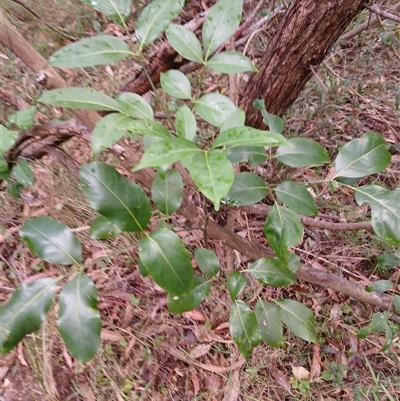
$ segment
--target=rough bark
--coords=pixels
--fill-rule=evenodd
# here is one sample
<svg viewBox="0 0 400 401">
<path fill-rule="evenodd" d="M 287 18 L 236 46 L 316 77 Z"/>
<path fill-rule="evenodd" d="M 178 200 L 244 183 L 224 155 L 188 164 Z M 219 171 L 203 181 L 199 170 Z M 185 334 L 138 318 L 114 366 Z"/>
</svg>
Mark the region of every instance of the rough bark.
<svg viewBox="0 0 400 401">
<path fill-rule="evenodd" d="M 255 127 L 263 127 L 262 117 L 258 111 L 253 108 L 252 104 L 255 99 L 263 98 L 267 111 L 274 114 L 281 115 L 292 105 L 309 79 L 312 75 L 311 66 L 318 66 L 322 62 L 332 46 L 350 23 L 364 7 L 365 0 L 293 0 L 283 18 L 261 61 L 258 73 L 252 75 L 243 92 L 241 104 L 246 113 L 246 124 Z"/>
</svg>

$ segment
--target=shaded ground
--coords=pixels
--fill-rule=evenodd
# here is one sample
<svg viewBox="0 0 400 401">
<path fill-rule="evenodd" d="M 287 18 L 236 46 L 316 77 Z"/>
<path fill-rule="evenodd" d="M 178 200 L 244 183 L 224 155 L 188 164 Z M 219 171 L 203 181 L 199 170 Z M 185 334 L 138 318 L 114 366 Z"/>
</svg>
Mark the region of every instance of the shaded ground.
<svg viewBox="0 0 400 401">
<path fill-rule="evenodd" d="M 207 301 L 197 310 L 178 317 L 167 312 L 165 294 L 150 280 L 139 275 L 136 268 L 136 239 L 128 234 L 111 241 L 95 241 L 87 238 L 88 226 L 94 215 L 76 182 L 66 170 L 50 157 L 32 163 L 37 183 L 25 193 L 23 200 L 16 200 L 4 192 L 0 192 L 0 255 L 0 301 L 6 301 L 17 285 L 27 277 L 46 272 L 65 273 L 65 268 L 44 263 L 33 257 L 19 241 L 17 231 L 27 217 L 49 215 L 74 228 L 82 244 L 88 272 L 98 288 L 104 329 L 102 350 L 84 369 L 71 360 L 55 328 L 56 313 L 51 313 L 43 328 L 33 336 L 28 336 L 14 361 L 9 365 L 0 394 L 6 401 L 55 400 L 119 401 L 124 400 L 238 400 L 388 400 L 400 398 L 399 349 L 398 337 L 389 352 L 382 353 L 383 335 L 373 335 L 364 340 L 357 339 L 355 332 L 369 321 L 372 311 L 370 307 L 357 303 L 331 291 L 300 283 L 284 289 L 267 289 L 268 295 L 292 297 L 313 308 L 320 330 L 321 344 L 313 347 L 289 334 L 281 350 L 272 350 L 265 346 L 258 347 L 250 361 L 239 367 L 240 356 L 228 333 L 229 301 L 222 279 L 214 285 Z M 339 42 L 286 116 L 289 136 L 305 136 L 320 141 L 333 155 L 339 145 L 370 130 L 378 131 L 392 144 L 398 143 L 400 88 L 398 73 L 399 26 L 391 21 L 347 40 Z M 306 262 L 362 282 L 371 277 L 388 278 L 395 269 L 378 270 L 374 257 L 383 251 L 382 245 L 365 232 L 339 233 L 316 230 L 307 231 L 296 252 Z M 69 2 L 46 1 L 46 21 L 69 35 L 83 36 L 94 31 L 97 22 L 103 24 L 103 20 L 74 0 Z M 28 13 L 7 1 L 4 5 L 23 34 L 46 56 L 69 40 L 45 27 Z M 26 67 L 8 51 L 1 49 L 0 74 L 4 86 L 29 102 L 38 94 L 38 87 Z M 130 64 L 118 63 L 109 70 L 105 68 L 81 70 L 70 76 L 71 83 L 91 86 L 98 89 L 117 88 L 126 75 L 132 74 Z M 352 195 L 343 190 L 334 196 L 328 193 L 317 200 L 321 212 L 354 221 L 368 212 L 356 206 Z M 264 241 L 259 218 L 240 211 L 237 222 L 243 232 L 255 241 Z M 396 152 L 389 170 L 372 178 L 390 188 L 399 186 L 400 156 Z M 203 234 L 186 228 L 184 218 L 177 215 L 178 232 L 189 247 L 201 246 Z M 90 147 L 75 140 L 65 145 L 72 157 L 83 164 L 90 160 Z M 275 27 L 271 25 L 248 45 L 248 54 L 255 57 Z M 294 171 L 274 165 L 264 165 L 259 174 L 268 177 L 292 177 Z M 324 177 L 328 171 L 303 169 L 292 178 L 310 180 Z M 227 267 L 226 249 L 220 242 L 212 241 L 208 244 L 219 256 L 224 271 Z M 206 86 L 223 91 L 227 86 L 226 79 L 214 74 Z M 1 103 L 0 122 L 4 124 L 13 107 Z M 43 1 L 28 4 L 39 13 L 44 7 Z M 246 260 L 235 253 L 236 265 L 246 267 Z M 253 282 L 248 298 L 261 289 Z M 197 83 L 201 74 L 193 73 L 192 80 Z M 311 382 L 306 381 L 307 372 L 315 376 Z M 369 17 L 364 12 L 357 24 Z M 45 115 L 59 111 L 43 109 Z M 222 211 L 215 219 L 225 218 Z M 3 359 L 0 364 L 7 366 L 7 360 Z"/>
</svg>

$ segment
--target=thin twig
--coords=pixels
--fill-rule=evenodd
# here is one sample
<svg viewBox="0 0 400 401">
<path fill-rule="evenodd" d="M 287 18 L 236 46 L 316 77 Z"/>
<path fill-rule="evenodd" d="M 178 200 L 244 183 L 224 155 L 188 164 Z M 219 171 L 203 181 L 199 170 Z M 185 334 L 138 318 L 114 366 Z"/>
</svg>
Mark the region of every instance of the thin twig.
<svg viewBox="0 0 400 401">
<path fill-rule="evenodd" d="M 376 5 L 371 5 L 365 4 L 365 8 L 373 12 L 379 16 L 385 19 L 389 19 L 400 23 L 400 17 L 393 14 L 380 9 L 381 8 Z"/>
</svg>

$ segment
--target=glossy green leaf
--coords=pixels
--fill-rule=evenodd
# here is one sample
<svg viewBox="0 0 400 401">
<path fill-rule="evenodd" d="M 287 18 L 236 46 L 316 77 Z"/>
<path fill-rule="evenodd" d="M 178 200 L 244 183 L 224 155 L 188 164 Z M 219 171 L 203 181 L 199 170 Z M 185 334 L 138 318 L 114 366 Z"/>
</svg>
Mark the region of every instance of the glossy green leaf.
<svg viewBox="0 0 400 401">
<path fill-rule="evenodd" d="M 224 146 L 228 147 L 245 146 L 279 146 L 288 142 L 282 135 L 267 131 L 260 130 L 250 127 L 244 126 L 242 127 L 235 127 L 222 132 L 218 135 L 212 146 L 214 148 Z"/>
<path fill-rule="evenodd" d="M 280 162 L 291 167 L 307 167 L 318 166 L 330 162 L 330 160 L 326 149 L 316 142 L 307 138 L 295 138 L 288 140 L 290 145 L 283 145 L 278 148 L 275 156 Z"/>
<path fill-rule="evenodd" d="M 192 290 L 187 294 L 179 296 L 168 295 L 168 310 L 173 313 L 179 314 L 196 309 L 206 298 L 210 291 L 211 283 L 202 277 L 194 277 L 194 286 Z"/>
<path fill-rule="evenodd" d="M 148 120 L 132 120 L 130 124 L 129 130 L 132 134 L 136 134 L 153 137 L 164 139 L 171 138 L 171 134 L 170 133 L 165 126 L 160 123 L 156 121 Z"/>
<path fill-rule="evenodd" d="M 140 259 L 140 257 L 138 257 L 137 262 L 139 269 L 140 274 L 144 277 L 148 276 L 149 274 L 149 273 L 145 267 Z"/>
<path fill-rule="evenodd" d="M 81 244 L 72 232 L 69 227 L 61 223 L 46 216 L 42 216 L 28 220 L 20 230 L 19 234 L 27 244 L 30 250 L 41 259 L 50 262 L 66 265 L 79 264 L 82 260 Z"/>
<path fill-rule="evenodd" d="M 181 205 L 183 194 L 183 180 L 178 170 L 167 170 L 163 175 L 157 174 L 153 181 L 151 191 L 152 199 L 160 212 L 168 216 L 175 212 Z"/>
<path fill-rule="evenodd" d="M 147 149 L 143 155 L 140 162 L 132 171 L 136 171 L 148 167 L 157 167 L 162 165 L 169 164 L 179 161 L 191 155 L 194 155 L 198 153 L 203 154 L 203 151 L 195 144 L 191 141 L 181 138 L 170 138 L 168 139 L 164 139 L 156 142 Z"/>
<path fill-rule="evenodd" d="M 284 120 L 280 117 L 276 115 L 271 114 L 267 112 L 265 107 L 265 103 L 263 99 L 258 99 L 253 102 L 253 107 L 256 109 L 261 111 L 263 119 L 263 122 L 268 126 L 270 131 L 272 132 L 281 134 L 283 130 L 284 126 Z"/>
<path fill-rule="evenodd" d="M 280 184 L 275 188 L 275 192 L 279 200 L 289 208 L 297 213 L 307 216 L 313 216 L 318 214 L 317 206 L 314 199 L 310 193 L 305 185 L 299 184 L 292 181 L 287 181 Z"/>
<path fill-rule="evenodd" d="M 17 138 L 18 134 L 18 131 L 13 131 L 8 129 L 2 125 L 0 125 L 0 156 L 5 152 L 11 148 Z"/>
<path fill-rule="evenodd" d="M 34 281 L 28 284 L 24 283 L 17 288 L 13 293 L 11 299 L 0 307 L 0 354 L 5 354 L 12 350 L 22 340 L 24 336 L 37 330 L 42 323 L 51 305 L 55 286 L 57 279 L 51 278 L 43 278 Z"/>
<path fill-rule="evenodd" d="M 233 301 L 240 295 L 246 286 L 247 282 L 246 278 L 240 272 L 236 271 L 235 271 L 229 275 L 227 279 L 227 285 L 228 291 Z"/>
<path fill-rule="evenodd" d="M 118 102 L 113 99 L 102 92 L 96 91 L 88 88 L 72 87 L 64 88 L 49 90 L 44 92 L 37 101 L 45 104 L 53 106 L 76 109 L 100 110 L 107 111 L 120 111 L 121 108 Z"/>
<path fill-rule="evenodd" d="M 202 39 L 204 52 L 206 60 L 223 44 L 234 34 L 240 23 L 242 17 L 243 1 L 241 0 L 219 0 L 209 11 L 206 19 L 203 24 L 202 31 Z"/>
<path fill-rule="evenodd" d="M 391 156 L 387 149 L 388 149 L 388 145 L 380 134 L 373 132 L 368 132 L 360 138 L 355 139 L 346 144 L 339 152 L 335 161 L 336 177 L 358 178 L 383 171 L 389 165 L 391 160 Z"/>
<path fill-rule="evenodd" d="M 395 255 L 396 254 L 390 253 L 391 254 L 386 253 L 384 254 L 382 254 L 376 259 L 379 264 L 383 266 L 394 267 L 400 267 L 400 258 Z"/>
<path fill-rule="evenodd" d="M 97 123 L 92 132 L 91 139 L 92 152 L 96 155 L 100 152 L 106 149 L 115 143 L 119 141 L 123 136 L 127 135 L 130 126 L 132 121 L 130 117 L 124 114 L 118 113 L 110 113 L 104 117 Z"/>
<path fill-rule="evenodd" d="M 109 221 L 105 216 L 99 216 L 93 220 L 90 225 L 89 237 L 95 239 L 105 239 L 117 236 L 121 233 L 121 229 Z"/>
<path fill-rule="evenodd" d="M 203 194 L 214 203 L 214 209 L 218 212 L 219 208 L 220 200 L 226 196 L 232 186 L 234 179 L 234 173 L 232 165 L 227 158 L 226 151 L 222 150 L 214 150 L 210 151 L 204 152 L 194 154 L 184 166 L 189 169 L 189 172 L 194 182 Z"/>
<path fill-rule="evenodd" d="M 59 295 L 59 312 L 58 329 L 65 343 L 70 354 L 84 364 L 94 357 L 99 347 L 100 343 L 101 321 L 99 312 L 97 308 L 97 291 L 95 285 L 89 277 L 83 273 L 79 273 L 69 282 L 63 287 Z"/>
<path fill-rule="evenodd" d="M 101 12 L 111 19 L 114 23 L 120 24 L 124 22 L 129 15 L 131 10 L 131 0 L 81 0 L 86 3 L 93 6 L 97 10 Z"/>
<path fill-rule="evenodd" d="M 178 70 L 171 69 L 160 75 L 160 82 L 163 89 L 167 94 L 177 99 L 191 99 L 191 85 L 186 75 Z"/>
<path fill-rule="evenodd" d="M 216 71 L 227 74 L 235 74 L 250 71 L 254 72 L 258 70 L 254 66 L 249 58 L 245 56 L 240 52 L 232 51 L 224 51 L 217 54 L 212 57 L 207 61 L 206 66 Z"/>
<path fill-rule="evenodd" d="M 217 257 L 214 252 L 208 249 L 202 248 L 196 248 L 194 252 L 194 256 L 197 263 L 202 273 L 211 277 L 217 275 L 220 269 L 219 262 Z"/>
<path fill-rule="evenodd" d="M 181 296 L 189 293 L 193 288 L 194 281 L 193 268 L 191 262 L 190 256 L 181 239 L 173 232 L 165 228 L 161 228 L 153 232 L 147 237 L 140 242 L 139 255 L 141 262 L 156 283 L 172 296 Z"/>
<path fill-rule="evenodd" d="M 193 32 L 183 26 L 174 24 L 170 24 L 166 30 L 166 34 L 168 41 L 173 48 L 177 52 L 186 59 L 199 63 L 203 63 L 203 57 L 201 43 Z"/>
<path fill-rule="evenodd" d="M 277 258 L 269 258 L 265 257 L 258 260 L 252 264 L 249 268 L 249 272 L 257 279 L 261 282 L 266 285 L 282 287 L 285 286 L 290 285 L 296 282 L 296 278 L 294 274 L 288 267 L 284 262 Z"/>
<path fill-rule="evenodd" d="M 236 110 L 236 107 L 232 101 L 227 97 L 223 95 L 214 93 L 204 95 L 199 99 L 195 103 L 195 108 L 198 114 L 207 122 L 217 127 L 221 127 L 224 122 L 230 114 Z"/>
<path fill-rule="evenodd" d="M 185 105 L 181 105 L 178 109 L 176 113 L 176 121 L 175 119 L 176 127 L 176 132 L 179 137 L 192 141 L 196 137 L 197 126 L 196 119 L 194 115 L 190 109 Z"/>
<path fill-rule="evenodd" d="M 288 260 L 288 268 L 294 273 L 296 273 L 300 266 L 301 261 L 299 256 L 295 254 L 291 253 L 290 254 Z"/>
<path fill-rule="evenodd" d="M 9 181 L 7 185 L 7 192 L 14 197 L 18 199 L 21 197 L 21 194 L 25 187 L 21 184 L 19 182 L 13 181 Z"/>
<path fill-rule="evenodd" d="M 22 130 L 27 130 L 33 125 L 36 112 L 37 108 L 34 106 L 30 106 L 13 114 L 12 114 L 7 117 L 8 121 L 15 124 Z M 1 150 L 1 145 L 0 148 Z"/>
<path fill-rule="evenodd" d="M 398 295 L 394 295 L 394 306 L 396 311 L 399 312 L 400 312 L 400 296 Z"/>
<path fill-rule="evenodd" d="M 143 97 L 131 92 L 123 92 L 116 95 L 115 99 L 120 105 L 121 111 L 127 114 L 133 118 L 153 120 L 154 118 L 153 111 L 151 106 Z"/>
<path fill-rule="evenodd" d="M 280 317 L 274 305 L 264 300 L 259 299 L 256 304 L 255 309 L 255 314 L 260 332 L 262 340 L 270 346 L 275 348 L 279 348 L 281 343 L 283 339 L 283 329 Z"/>
<path fill-rule="evenodd" d="M 233 163 L 238 163 L 249 162 L 250 165 L 255 165 L 263 163 L 267 157 L 267 154 L 263 146 L 237 146 L 239 147 L 229 148 L 227 150 L 228 159 Z"/>
<path fill-rule="evenodd" d="M 373 314 L 371 321 L 369 325 L 360 329 L 356 336 L 361 339 L 362 339 L 368 336 L 369 334 L 374 333 L 378 333 L 382 331 L 387 330 L 386 329 L 388 325 L 387 321 L 389 316 L 388 313 L 380 313 L 378 312 Z"/>
<path fill-rule="evenodd" d="M 230 114 L 228 116 L 223 123 L 220 128 L 220 132 L 226 131 L 227 130 L 231 128 L 241 127 L 244 126 L 245 122 L 245 113 L 243 109 L 240 108 L 235 110 Z"/>
<path fill-rule="evenodd" d="M 305 305 L 293 300 L 287 299 L 277 299 L 276 302 L 279 315 L 284 323 L 291 331 L 295 335 L 307 341 L 316 343 L 318 339 L 315 329 L 314 317 L 310 309 L 305 306 Z"/>
<path fill-rule="evenodd" d="M 149 200 L 143 190 L 136 184 L 130 181 L 119 173 L 112 167 L 99 162 L 94 162 L 80 167 L 80 181 L 84 192 L 89 201 L 90 205 L 98 212 L 123 231 L 130 232 L 139 232 L 145 230 L 150 220 L 151 209 Z"/>
<path fill-rule="evenodd" d="M 107 64 L 126 58 L 132 54 L 128 46 L 123 39 L 107 35 L 101 35 L 88 38 L 85 38 L 61 48 L 50 56 L 49 61 L 50 65 L 55 67 L 72 68 L 77 68 L 88 67 Z"/>
<path fill-rule="evenodd" d="M 276 204 L 270 209 L 264 228 L 264 233 L 266 236 L 270 245 L 274 250 L 279 258 L 286 261 L 289 256 L 288 248 L 296 245 L 301 241 L 303 233 L 303 227 L 299 217 L 296 213 L 289 209 L 282 207 Z"/>
<path fill-rule="evenodd" d="M 16 165 L 14 165 L 11 171 L 12 174 L 18 182 L 24 186 L 29 186 L 33 185 L 35 181 L 35 177 L 33 172 L 29 166 L 28 161 L 27 159 L 21 158 Z"/>
<path fill-rule="evenodd" d="M 396 246 L 400 245 L 400 188 L 389 191 L 379 186 L 373 185 L 367 185 L 357 188 L 353 188 L 356 192 L 355 197 L 358 204 L 361 205 L 367 202 L 371 204 L 372 225 L 376 234 L 386 241 Z"/>
<path fill-rule="evenodd" d="M 146 45 L 150 45 L 179 14 L 182 9 L 184 4 L 184 0 L 153 0 L 146 6 L 137 20 L 135 33 L 141 45 L 141 49 Z"/>
<path fill-rule="evenodd" d="M 254 312 L 252 312 L 248 305 L 242 301 L 236 300 L 231 305 L 229 324 L 231 336 L 237 345 L 244 358 L 249 359 L 251 356 L 252 349 L 260 343 L 261 339 L 260 332 Z"/>
<path fill-rule="evenodd" d="M 368 292 L 383 293 L 390 289 L 393 289 L 394 284 L 389 280 L 379 280 L 372 283 L 366 287 L 366 291 Z"/>
<path fill-rule="evenodd" d="M 226 196 L 224 202 L 231 205 L 240 206 L 252 205 L 262 200 L 265 196 L 267 194 L 268 188 L 264 181 L 258 175 L 251 173 L 245 172 L 235 174 L 235 178 L 232 186 L 229 192 Z"/>
</svg>

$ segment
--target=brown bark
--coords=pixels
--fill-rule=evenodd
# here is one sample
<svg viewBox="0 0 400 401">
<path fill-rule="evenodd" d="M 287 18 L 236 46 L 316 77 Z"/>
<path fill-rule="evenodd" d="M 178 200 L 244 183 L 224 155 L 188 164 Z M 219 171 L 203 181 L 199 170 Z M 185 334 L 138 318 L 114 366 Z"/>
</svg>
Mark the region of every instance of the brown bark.
<svg viewBox="0 0 400 401">
<path fill-rule="evenodd" d="M 293 0 L 285 14 L 260 64 L 259 72 L 252 75 L 243 92 L 241 104 L 246 113 L 246 124 L 255 127 L 264 127 L 261 115 L 252 105 L 254 100 L 261 98 L 265 101 L 266 110 L 271 114 L 283 115 L 296 99 L 305 85 L 312 75 L 311 67 L 319 65 L 348 25 L 364 7 L 365 0 Z"/>
</svg>

